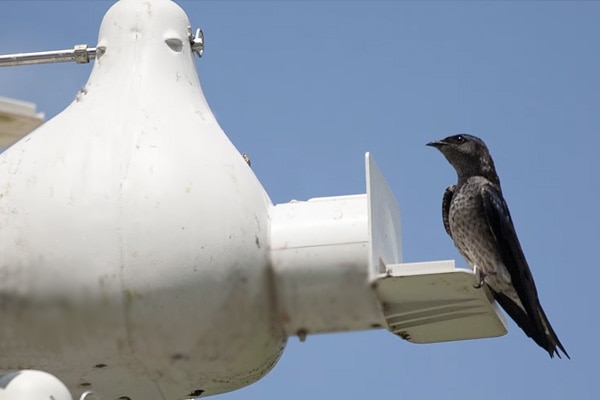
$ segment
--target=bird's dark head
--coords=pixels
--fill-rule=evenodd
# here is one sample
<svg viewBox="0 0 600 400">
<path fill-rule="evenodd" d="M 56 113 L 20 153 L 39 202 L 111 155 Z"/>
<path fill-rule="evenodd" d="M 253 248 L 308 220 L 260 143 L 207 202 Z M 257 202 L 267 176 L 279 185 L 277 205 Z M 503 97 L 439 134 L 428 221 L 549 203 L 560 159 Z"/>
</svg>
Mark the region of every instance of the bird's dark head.
<svg viewBox="0 0 600 400">
<path fill-rule="evenodd" d="M 482 176 L 495 183 L 499 184 L 499 180 L 496 173 L 493 161 L 485 143 L 479 138 L 472 135 L 464 134 L 457 134 L 438 141 L 434 141 L 426 144 L 438 149 L 455 169 L 458 175 L 459 183 L 466 181 L 470 176 Z"/>
</svg>

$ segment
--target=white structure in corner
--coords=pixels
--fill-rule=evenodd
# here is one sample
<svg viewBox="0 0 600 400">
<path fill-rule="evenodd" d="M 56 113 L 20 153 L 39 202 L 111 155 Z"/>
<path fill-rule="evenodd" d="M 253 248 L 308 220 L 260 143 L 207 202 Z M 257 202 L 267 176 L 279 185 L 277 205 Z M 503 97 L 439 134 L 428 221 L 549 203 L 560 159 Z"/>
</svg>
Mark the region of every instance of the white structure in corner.
<svg viewBox="0 0 600 400">
<path fill-rule="evenodd" d="M 485 289 L 474 289 L 475 277 L 471 271 L 456 269 L 452 261 L 402 265 L 399 207 L 369 154 L 366 158 L 367 194 L 322 198 L 273 206 L 259 181 L 217 123 L 203 95 L 194 64 L 186 14 L 170 0 L 120 0 L 108 11 L 101 26 L 92 75 L 71 106 L 0 155 L 0 295 L 1 301 L 0 370 L 6 373 L 24 368 L 41 369 L 61 379 L 75 396 L 92 389 L 101 400 L 182 399 L 230 391 L 257 381 L 276 364 L 289 336 L 386 327 L 406 340 L 420 343 L 497 336 L 506 332 L 502 318 Z M 0 388 L 0 397 L 12 390 L 9 384 Z"/>
<path fill-rule="evenodd" d="M 0 148 L 4 148 L 8 147 L 24 136 L 32 131 L 43 123 L 44 114 L 36 112 L 35 105 L 31 103 L 0 97 Z"/>
</svg>

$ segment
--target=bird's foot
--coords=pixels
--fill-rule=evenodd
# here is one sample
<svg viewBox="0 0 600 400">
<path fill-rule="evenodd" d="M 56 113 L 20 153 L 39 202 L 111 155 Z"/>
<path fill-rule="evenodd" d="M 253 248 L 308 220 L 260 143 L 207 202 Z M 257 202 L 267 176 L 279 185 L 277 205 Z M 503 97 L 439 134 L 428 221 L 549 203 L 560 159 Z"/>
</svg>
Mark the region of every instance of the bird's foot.
<svg viewBox="0 0 600 400">
<path fill-rule="evenodd" d="M 482 274 L 478 274 L 478 283 L 472 287 L 478 289 L 482 288 L 485 280 L 485 276 Z"/>
<path fill-rule="evenodd" d="M 497 271 L 491 271 L 493 272 L 486 273 L 479 268 L 479 267 L 475 266 L 474 268 L 477 280 L 478 280 L 478 284 L 473 286 L 477 289 L 482 288 L 485 282 L 485 277 L 490 276 L 496 275 Z"/>
</svg>

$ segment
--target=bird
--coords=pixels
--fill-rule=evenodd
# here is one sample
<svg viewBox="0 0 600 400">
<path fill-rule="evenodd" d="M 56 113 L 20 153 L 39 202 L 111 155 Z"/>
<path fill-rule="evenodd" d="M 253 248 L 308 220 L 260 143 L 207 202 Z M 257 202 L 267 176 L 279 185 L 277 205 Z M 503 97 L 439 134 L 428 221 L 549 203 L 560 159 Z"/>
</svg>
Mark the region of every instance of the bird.
<svg viewBox="0 0 600 400">
<path fill-rule="evenodd" d="M 516 233 L 507 204 L 503 196 L 499 178 L 495 168 L 494 162 L 484 141 L 475 136 L 467 134 L 458 134 L 427 143 L 441 152 L 456 171 L 458 180 L 456 184 L 450 186 L 445 190 L 442 201 L 442 217 L 444 228 L 453 241 L 458 251 L 476 273 L 480 284 L 474 287 L 487 286 L 497 302 L 526 334 L 542 348 L 546 350 L 552 359 L 556 354 L 561 359 L 560 351 L 569 359 L 571 359 L 551 325 L 541 305 L 534 280 Z"/>
</svg>

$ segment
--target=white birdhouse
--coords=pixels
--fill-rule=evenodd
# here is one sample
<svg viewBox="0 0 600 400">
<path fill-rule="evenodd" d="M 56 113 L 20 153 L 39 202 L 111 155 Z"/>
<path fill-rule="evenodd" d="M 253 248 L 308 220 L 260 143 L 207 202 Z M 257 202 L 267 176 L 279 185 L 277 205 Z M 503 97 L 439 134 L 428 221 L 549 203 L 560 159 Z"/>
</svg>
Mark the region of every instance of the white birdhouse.
<svg viewBox="0 0 600 400">
<path fill-rule="evenodd" d="M 120 0 L 107 13 L 101 25 L 92 73 L 72 104 L 0 155 L 0 289 L 2 328 L 0 332 L 0 371 L 38 369 L 51 373 L 64 382 L 74 396 L 91 390 L 101 399 L 182 399 L 231 391 L 259 380 L 277 363 L 289 336 L 384 327 L 412 342 L 430 342 L 504 335 L 505 327 L 487 291 L 475 289 L 473 271 L 455 269 L 452 261 L 402 265 L 399 209 L 392 194 L 370 155 L 366 157 L 367 194 L 322 198 L 273 205 L 251 168 L 221 129 L 204 98 L 195 66 L 194 53 L 202 54 L 202 35 L 190 36 L 190 22 L 182 9 L 170 0 Z M 80 47 L 78 61 L 85 59 Z"/>
</svg>

